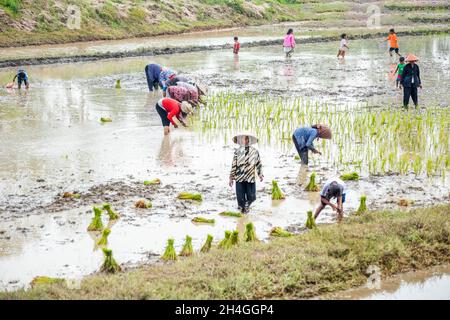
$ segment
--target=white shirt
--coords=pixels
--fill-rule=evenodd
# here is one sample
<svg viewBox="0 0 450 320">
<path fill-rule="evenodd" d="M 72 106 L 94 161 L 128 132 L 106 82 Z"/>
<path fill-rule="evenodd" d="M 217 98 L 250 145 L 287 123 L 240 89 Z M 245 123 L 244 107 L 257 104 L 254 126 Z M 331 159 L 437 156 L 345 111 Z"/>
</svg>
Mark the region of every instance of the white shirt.
<svg viewBox="0 0 450 320">
<path fill-rule="evenodd" d="M 345 51 L 346 49 L 345 45 L 347 45 L 347 40 L 345 39 L 341 39 L 340 44 L 340 50 L 341 50 Z"/>
</svg>

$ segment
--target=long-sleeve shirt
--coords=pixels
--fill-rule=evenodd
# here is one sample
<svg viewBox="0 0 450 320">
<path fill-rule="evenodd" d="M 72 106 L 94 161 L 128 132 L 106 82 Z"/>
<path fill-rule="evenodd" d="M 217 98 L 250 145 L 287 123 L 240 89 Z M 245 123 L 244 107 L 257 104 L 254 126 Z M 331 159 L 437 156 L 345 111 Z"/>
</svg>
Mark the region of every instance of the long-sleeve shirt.
<svg viewBox="0 0 450 320">
<path fill-rule="evenodd" d="M 283 46 L 286 47 L 290 47 L 294 48 L 296 44 L 295 41 L 294 35 L 292 33 L 290 34 L 285 36 Z"/>
<path fill-rule="evenodd" d="M 163 68 L 160 73 L 159 78 L 159 82 L 161 86 L 163 91 L 166 91 L 167 87 L 167 83 L 171 77 L 175 76 L 175 72 L 169 69 Z"/>
<path fill-rule="evenodd" d="M 403 69 L 401 83 L 403 87 L 419 87 L 421 84 L 420 73 L 419 66 L 415 63 L 413 67 L 409 62 Z"/>
<path fill-rule="evenodd" d="M 14 83 L 15 81 L 15 79 L 18 78 L 18 80 L 28 80 L 28 76 L 26 72 L 22 70 L 20 71 L 14 76 L 13 81 Z"/>
<path fill-rule="evenodd" d="M 230 180 L 236 180 L 236 182 L 247 182 L 254 183 L 256 178 L 256 173 L 258 176 L 262 176 L 262 165 L 260 157 L 258 150 L 253 147 L 249 146 L 246 147 L 242 146 L 235 150 L 232 165 L 230 176 Z"/>
<path fill-rule="evenodd" d="M 145 67 L 145 71 L 148 85 L 149 91 L 153 91 L 156 84 L 156 87 L 158 82 L 159 84 L 159 80 L 160 74 L 162 69 L 160 65 L 156 64 L 150 64 Z"/>
<path fill-rule="evenodd" d="M 177 101 L 173 99 L 169 98 L 163 98 L 158 101 L 158 105 L 167 111 L 167 119 L 175 126 L 176 124 L 173 119 L 173 117 L 177 117 L 178 118 L 181 112 L 180 103 Z"/>
<path fill-rule="evenodd" d="M 311 127 L 302 127 L 296 129 L 293 134 L 296 140 L 300 150 L 302 150 L 302 151 L 307 149 L 311 150 L 315 150 L 313 143 L 314 139 L 318 138 L 318 130 Z"/>
</svg>

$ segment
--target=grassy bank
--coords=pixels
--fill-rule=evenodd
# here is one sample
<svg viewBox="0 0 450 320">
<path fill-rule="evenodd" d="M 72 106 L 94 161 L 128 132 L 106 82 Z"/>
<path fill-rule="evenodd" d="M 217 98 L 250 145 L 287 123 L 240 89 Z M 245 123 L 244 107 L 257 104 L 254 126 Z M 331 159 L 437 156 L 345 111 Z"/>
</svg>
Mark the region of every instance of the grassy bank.
<svg viewBox="0 0 450 320">
<path fill-rule="evenodd" d="M 367 279 L 366 269 L 371 265 L 376 265 L 381 269 L 383 277 L 415 269 L 419 269 L 450 262 L 450 204 L 437 207 L 413 210 L 409 212 L 398 211 L 371 212 L 359 217 L 355 216 L 348 218 L 342 224 L 323 225 L 312 231 L 289 238 L 276 239 L 268 243 L 243 244 L 231 250 L 214 249 L 209 253 L 181 260 L 173 264 L 149 266 L 110 276 L 100 274 L 87 277 L 82 281 L 81 289 L 69 290 L 64 284 L 40 285 L 31 290 L 0 294 L 1 299 L 95 299 L 99 298 L 156 299 L 250 299 L 273 298 L 307 298 L 364 284 Z"/>
</svg>

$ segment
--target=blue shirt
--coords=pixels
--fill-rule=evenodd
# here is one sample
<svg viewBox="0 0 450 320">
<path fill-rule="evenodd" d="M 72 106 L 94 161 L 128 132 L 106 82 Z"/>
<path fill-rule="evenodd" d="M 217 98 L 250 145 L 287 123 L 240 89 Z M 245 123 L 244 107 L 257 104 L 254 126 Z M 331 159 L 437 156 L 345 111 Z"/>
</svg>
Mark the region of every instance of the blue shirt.
<svg viewBox="0 0 450 320">
<path fill-rule="evenodd" d="M 300 149 L 301 150 L 306 148 L 311 150 L 315 149 L 313 144 L 314 138 L 315 140 L 318 136 L 318 130 L 311 127 L 302 127 L 296 129 L 293 134 L 295 138 Z"/>
</svg>

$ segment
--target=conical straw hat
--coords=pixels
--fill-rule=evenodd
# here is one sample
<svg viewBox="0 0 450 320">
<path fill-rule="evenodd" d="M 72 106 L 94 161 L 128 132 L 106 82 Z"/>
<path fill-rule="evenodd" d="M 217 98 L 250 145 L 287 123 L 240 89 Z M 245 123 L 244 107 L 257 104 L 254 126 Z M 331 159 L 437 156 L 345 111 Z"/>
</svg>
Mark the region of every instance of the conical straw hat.
<svg viewBox="0 0 450 320">
<path fill-rule="evenodd" d="M 419 60 L 416 56 L 412 54 L 408 54 L 406 58 L 405 57 L 405 61 L 409 62 L 413 61 L 417 61 Z"/>
<path fill-rule="evenodd" d="M 233 142 L 238 144 L 242 146 L 244 145 L 244 137 L 247 136 L 249 137 L 249 145 L 252 145 L 257 143 L 258 141 L 258 139 L 255 134 L 254 134 L 250 132 L 240 132 L 233 137 Z"/>
</svg>

